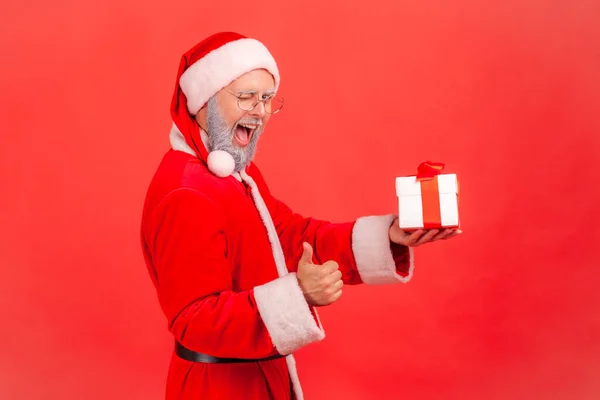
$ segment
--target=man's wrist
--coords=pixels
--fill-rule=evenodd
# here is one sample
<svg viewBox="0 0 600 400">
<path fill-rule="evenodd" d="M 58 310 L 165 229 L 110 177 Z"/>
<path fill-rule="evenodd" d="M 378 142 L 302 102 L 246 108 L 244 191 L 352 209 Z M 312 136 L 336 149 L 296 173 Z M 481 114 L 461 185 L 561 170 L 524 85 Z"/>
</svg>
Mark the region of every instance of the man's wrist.
<svg viewBox="0 0 600 400">
<path fill-rule="evenodd" d="M 303 283 L 302 278 L 297 275 L 299 274 L 296 274 L 296 278 L 298 283 L 298 285 L 303 295 L 305 300 L 308 304 L 312 306 L 312 300 L 311 300 L 309 291 L 306 289 Z"/>
</svg>

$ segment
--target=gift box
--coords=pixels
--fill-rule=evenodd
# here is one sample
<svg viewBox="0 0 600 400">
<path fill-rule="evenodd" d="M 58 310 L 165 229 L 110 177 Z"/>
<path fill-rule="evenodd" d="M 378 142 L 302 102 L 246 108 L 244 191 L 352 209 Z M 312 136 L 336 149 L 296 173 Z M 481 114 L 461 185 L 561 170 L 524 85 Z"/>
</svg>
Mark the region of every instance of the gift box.
<svg viewBox="0 0 600 400">
<path fill-rule="evenodd" d="M 458 202 L 459 186 L 456 174 L 441 174 L 445 164 L 426 161 L 420 165 L 416 176 L 396 177 L 396 193 L 398 198 L 399 216 L 399 226 L 405 230 L 428 229 L 455 228 L 460 227 L 459 218 Z"/>
</svg>

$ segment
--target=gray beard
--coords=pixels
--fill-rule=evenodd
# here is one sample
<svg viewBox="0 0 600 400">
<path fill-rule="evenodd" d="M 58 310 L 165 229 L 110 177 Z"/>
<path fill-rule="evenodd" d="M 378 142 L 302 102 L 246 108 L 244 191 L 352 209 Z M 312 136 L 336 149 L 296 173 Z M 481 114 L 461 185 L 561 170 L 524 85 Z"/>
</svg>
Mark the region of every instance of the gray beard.
<svg viewBox="0 0 600 400">
<path fill-rule="evenodd" d="M 233 127 L 228 127 L 223 117 L 215 96 L 209 99 L 207 106 L 207 126 L 210 151 L 221 150 L 225 151 L 231 155 L 235 162 L 235 171 L 238 172 L 243 170 L 253 159 L 256 152 L 257 144 L 258 140 L 264 129 L 263 126 L 258 127 L 252 135 L 250 142 L 246 147 L 242 148 L 235 146 L 233 142 L 236 127 L 241 123 L 262 123 L 255 118 L 245 117 L 236 122 Z"/>
</svg>

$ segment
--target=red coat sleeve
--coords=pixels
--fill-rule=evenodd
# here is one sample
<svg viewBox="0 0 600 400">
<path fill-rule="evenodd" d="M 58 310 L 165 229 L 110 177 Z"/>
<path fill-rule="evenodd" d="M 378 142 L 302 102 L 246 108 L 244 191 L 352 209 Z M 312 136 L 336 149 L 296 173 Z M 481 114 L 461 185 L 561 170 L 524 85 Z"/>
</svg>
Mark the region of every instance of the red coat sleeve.
<svg viewBox="0 0 600 400">
<path fill-rule="evenodd" d="M 249 291 L 232 292 L 232 280 L 225 254 L 225 217 L 219 205 L 213 202 L 201 193 L 192 189 L 179 189 L 168 194 L 148 217 L 143 231 L 147 253 L 151 255 L 155 283 L 160 304 L 169 322 L 169 329 L 177 340 L 189 349 L 219 357 L 258 358 L 280 353 L 288 354 L 308 344 L 322 339 L 324 335 L 316 323 L 304 299 L 294 274 L 290 274 Z M 269 298 L 272 305 L 266 312 L 257 305 L 257 298 Z M 289 322 L 292 328 L 285 326 L 285 335 L 277 333 Z M 299 304 L 304 307 L 293 309 L 289 304 Z M 286 303 L 290 309 L 283 308 Z"/>
<path fill-rule="evenodd" d="M 315 262 L 321 264 L 329 260 L 338 261 L 344 284 L 389 284 L 410 281 L 413 271 L 413 252 L 412 248 L 395 244 L 389 241 L 389 229 L 396 215 L 370 216 L 359 218 L 355 221 L 343 223 L 334 223 L 303 216 L 294 212 L 285 204 L 273 196 L 258 169 L 254 167 L 251 172 L 264 199 L 278 234 L 286 258 L 287 266 L 290 271 L 296 271 L 298 262 L 302 253 L 302 242 L 306 241 L 313 247 Z"/>
</svg>

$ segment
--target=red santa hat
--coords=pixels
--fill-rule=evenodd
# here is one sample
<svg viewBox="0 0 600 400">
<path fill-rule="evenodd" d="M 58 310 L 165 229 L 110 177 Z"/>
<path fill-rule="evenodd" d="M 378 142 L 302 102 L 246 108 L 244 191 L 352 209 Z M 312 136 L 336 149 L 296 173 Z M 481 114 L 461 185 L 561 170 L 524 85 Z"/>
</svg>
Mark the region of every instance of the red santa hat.
<svg viewBox="0 0 600 400">
<path fill-rule="evenodd" d="M 182 134 L 188 146 L 192 148 L 200 159 L 206 162 L 210 170 L 217 176 L 225 177 L 234 172 L 234 163 L 232 156 L 223 151 L 214 151 L 209 154 L 201 140 L 200 131 L 194 116 L 207 102 L 217 92 L 242 75 L 256 69 L 265 69 L 273 75 L 276 91 L 279 86 L 280 78 L 276 62 L 266 47 L 260 41 L 232 32 L 222 32 L 210 36 L 190 49 L 182 56 L 177 76 L 176 85 L 171 105 L 171 114 L 174 125 Z"/>
</svg>

